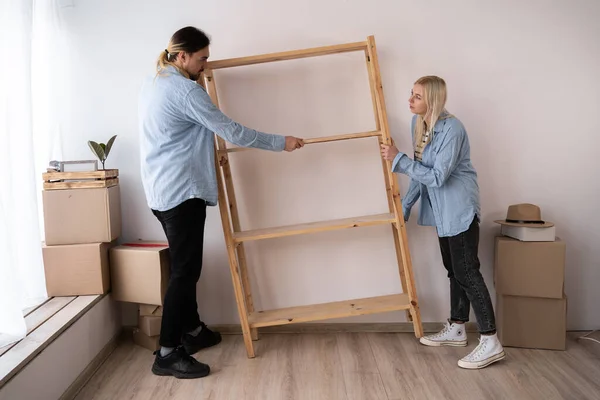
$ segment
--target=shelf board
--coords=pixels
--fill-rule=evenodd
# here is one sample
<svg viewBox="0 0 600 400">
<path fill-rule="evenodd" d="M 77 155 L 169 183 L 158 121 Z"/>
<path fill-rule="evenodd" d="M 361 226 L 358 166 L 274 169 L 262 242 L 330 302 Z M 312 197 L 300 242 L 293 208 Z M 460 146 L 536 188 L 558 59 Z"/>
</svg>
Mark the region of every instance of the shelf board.
<svg viewBox="0 0 600 400">
<path fill-rule="evenodd" d="M 359 51 L 367 49 L 367 42 L 352 43 L 321 47 L 290 51 L 273 53 L 253 56 L 235 58 L 212 61 L 207 63 L 206 68 L 211 70 L 234 67 L 258 64 L 270 62 L 296 59 L 320 56 L 339 53 Z"/>
<path fill-rule="evenodd" d="M 364 132 L 348 134 L 335 135 L 322 137 L 303 139 L 305 144 L 305 145 L 310 144 L 326 143 L 340 141 L 373 137 L 381 137 L 381 131 L 371 131 L 367 132 Z M 218 151 L 221 153 L 228 153 L 244 151 L 252 150 L 256 150 L 255 148 L 243 147 L 233 147 Z"/>
<path fill-rule="evenodd" d="M 381 131 L 370 131 L 368 132 L 363 132 L 357 133 L 336 135 L 314 138 L 303 139 L 304 143 L 307 144 L 326 143 L 330 142 L 347 140 L 354 139 L 366 138 L 371 137 L 381 137 Z"/>
<path fill-rule="evenodd" d="M 232 235 L 235 242 L 242 242 L 246 241 L 266 239 L 296 235 L 336 230 L 387 224 L 395 222 L 394 214 L 388 213 L 375 215 L 358 217 L 335 220 L 323 221 L 270 228 L 237 232 Z"/>
<path fill-rule="evenodd" d="M 407 294 L 398 294 L 366 298 L 303 306 L 299 306 L 265 311 L 261 311 L 250 313 L 249 318 L 250 327 L 255 328 L 330 319 L 403 310 L 410 309 L 410 302 Z"/>
</svg>

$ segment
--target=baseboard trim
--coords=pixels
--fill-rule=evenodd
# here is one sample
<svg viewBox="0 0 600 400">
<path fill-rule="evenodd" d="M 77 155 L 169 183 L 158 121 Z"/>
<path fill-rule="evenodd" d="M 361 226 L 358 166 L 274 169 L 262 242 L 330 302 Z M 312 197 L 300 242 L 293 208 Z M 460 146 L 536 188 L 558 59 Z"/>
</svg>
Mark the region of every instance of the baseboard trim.
<svg viewBox="0 0 600 400">
<path fill-rule="evenodd" d="M 259 328 L 259 333 L 264 334 L 274 333 L 280 334 L 319 333 L 414 333 L 414 328 L 412 323 L 408 322 L 402 322 L 398 323 L 301 323 Z M 224 334 L 237 335 L 243 334 L 239 324 L 217 324 L 211 326 L 211 328 Z M 436 332 L 442 329 L 445 324 L 436 322 L 423 323 L 423 330 L 428 333 L 432 332 Z M 477 332 L 478 330 L 476 323 L 467 323 L 467 332 Z"/>
<path fill-rule="evenodd" d="M 119 331 L 104 347 L 80 374 L 58 400 L 70 400 L 74 399 L 93 376 L 100 367 L 108 358 L 118 346 L 122 338 L 122 331 Z"/>
</svg>

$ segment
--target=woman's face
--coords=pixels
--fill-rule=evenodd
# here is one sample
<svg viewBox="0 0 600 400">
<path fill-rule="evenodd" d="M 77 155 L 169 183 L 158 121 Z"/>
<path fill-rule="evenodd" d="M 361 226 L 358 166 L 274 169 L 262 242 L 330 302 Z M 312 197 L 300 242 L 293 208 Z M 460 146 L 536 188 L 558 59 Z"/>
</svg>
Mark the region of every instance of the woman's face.
<svg viewBox="0 0 600 400">
<path fill-rule="evenodd" d="M 412 113 L 420 115 L 425 116 L 427 112 L 427 106 L 425 102 L 425 95 L 423 86 L 419 84 L 415 84 L 411 92 L 411 95 L 409 99 L 409 106 Z"/>
<path fill-rule="evenodd" d="M 208 46 L 203 49 L 191 54 L 183 52 L 181 53 L 182 61 L 182 66 L 185 71 L 190 75 L 190 79 L 197 81 L 200 77 L 201 72 L 203 72 L 204 68 L 209 57 L 209 48 Z"/>
</svg>

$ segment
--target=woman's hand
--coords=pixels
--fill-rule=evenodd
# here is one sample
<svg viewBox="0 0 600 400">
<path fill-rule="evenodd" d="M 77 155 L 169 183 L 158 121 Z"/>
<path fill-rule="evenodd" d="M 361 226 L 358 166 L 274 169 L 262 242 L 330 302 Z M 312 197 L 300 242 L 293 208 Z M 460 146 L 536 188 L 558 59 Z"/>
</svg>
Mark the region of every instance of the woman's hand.
<svg viewBox="0 0 600 400">
<path fill-rule="evenodd" d="M 303 140 L 292 136 L 286 136 L 285 139 L 285 146 L 284 150 L 288 152 L 295 151 L 293 150 L 301 148 L 305 145 L 304 144 Z"/>
<path fill-rule="evenodd" d="M 393 145 L 389 146 L 389 145 L 382 144 L 381 147 L 381 151 L 382 157 L 386 160 L 393 161 L 395 157 L 399 154 L 399 150 Z"/>
</svg>

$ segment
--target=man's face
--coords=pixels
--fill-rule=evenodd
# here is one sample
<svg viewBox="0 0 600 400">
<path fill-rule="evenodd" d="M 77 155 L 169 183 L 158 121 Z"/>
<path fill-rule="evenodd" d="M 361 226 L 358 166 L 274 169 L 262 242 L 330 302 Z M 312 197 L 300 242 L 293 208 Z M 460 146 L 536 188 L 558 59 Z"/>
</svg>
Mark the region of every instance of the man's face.
<svg viewBox="0 0 600 400">
<path fill-rule="evenodd" d="M 191 80 L 197 81 L 200 77 L 200 75 L 203 71 L 207 61 L 209 57 L 209 48 L 208 46 L 194 53 L 189 54 L 184 52 L 181 53 L 182 63 L 183 68 L 189 75 Z"/>
</svg>

